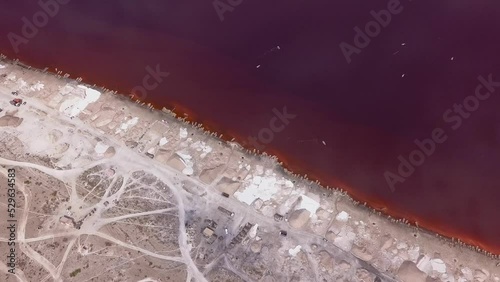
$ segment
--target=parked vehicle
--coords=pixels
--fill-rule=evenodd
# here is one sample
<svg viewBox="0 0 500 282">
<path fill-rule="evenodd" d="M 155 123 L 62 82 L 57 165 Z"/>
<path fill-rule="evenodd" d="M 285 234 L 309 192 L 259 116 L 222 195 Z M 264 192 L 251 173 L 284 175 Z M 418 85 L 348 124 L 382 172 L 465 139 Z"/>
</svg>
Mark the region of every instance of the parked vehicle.
<svg viewBox="0 0 500 282">
<path fill-rule="evenodd" d="M 13 106 L 19 107 L 22 103 L 23 105 L 23 100 L 18 98 L 15 99 L 14 98 L 11 102 L 10 100 L 10 104 L 15 105 Z"/>
</svg>

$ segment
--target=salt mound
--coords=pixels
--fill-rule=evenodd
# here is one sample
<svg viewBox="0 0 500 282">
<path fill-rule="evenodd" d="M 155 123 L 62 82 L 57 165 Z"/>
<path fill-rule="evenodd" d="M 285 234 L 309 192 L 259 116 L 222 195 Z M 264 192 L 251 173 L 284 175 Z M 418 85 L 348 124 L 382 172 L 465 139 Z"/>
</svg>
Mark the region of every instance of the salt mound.
<svg viewBox="0 0 500 282">
<path fill-rule="evenodd" d="M 301 209 L 293 212 L 290 216 L 288 220 L 291 227 L 298 229 L 302 228 L 308 221 L 310 217 L 311 213 L 307 210 L 305 209 Z"/>
<path fill-rule="evenodd" d="M 17 117 L 6 115 L 2 117 L 0 117 L 0 126 L 3 127 L 9 127 L 7 126 L 13 127 L 17 127 L 22 123 L 23 119 Z"/>
</svg>

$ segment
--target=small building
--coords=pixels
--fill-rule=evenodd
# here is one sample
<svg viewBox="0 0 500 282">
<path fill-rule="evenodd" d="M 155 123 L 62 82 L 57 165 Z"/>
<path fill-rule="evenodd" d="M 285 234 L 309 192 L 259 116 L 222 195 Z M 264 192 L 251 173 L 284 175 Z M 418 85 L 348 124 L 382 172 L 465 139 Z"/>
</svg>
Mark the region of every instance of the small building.
<svg viewBox="0 0 500 282">
<path fill-rule="evenodd" d="M 80 229 L 82 224 L 83 224 L 83 221 L 81 220 L 78 222 L 74 223 L 74 227 L 77 229 Z"/>
<path fill-rule="evenodd" d="M 23 102 L 23 100 L 18 98 L 16 98 L 12 100 L 11 99 L 10 104 L 11 104 L 17 107 L 19 107 Z"/>
<path fill-rule="evenodd" d="M 74 225 L 73 221 L 74 222 L 73 218 L 66 215 L 65 215 L 61 217 L 60 218 L 60 223 L 61 223 L 68 226 L 72 226 Z"/>
<path fill-rule="evenodd" d="M 208 238 L 212 237 L 213 234 L 214 236 L 214 230 L 208 227 L 207 227 L 202 231 L 204 232 L 202 232 L 205 237 Z"/>
<path fill-rule="evenodd" d="M 229 194 L 225 192 L 222 192 L 222 196 L 228 198 L 229 196 Z"/>
<path fill-rule="evenodd" d="M 234 215 L 234 212 L 228 210 L 220 206 L 218 206 L 218 210 L 222 212 L 231 217 L 235 216 Z"/>
<path fill-rule="evenodd" d="M 213 234 L 212 236 L 207 239 L 207 244 L 213 244 L 216 240 L 218 237 L 216 234 Z"/>
<path fill-rule="evenodd" d="M 213 220 L 209 219 L 205 219 L 204 221 L 208 226 L 209 227 L 213 229 L 216 229 L 217 227 L 217 222 L 216 222 Z"/>
<path fill-rule="evenodd" d="M 283 220 L 284 216 L 283 218 L 283 215 L 277 213 L 275 214 L 274 215 L 274 220 L 278 222 Z"/>
</svg>

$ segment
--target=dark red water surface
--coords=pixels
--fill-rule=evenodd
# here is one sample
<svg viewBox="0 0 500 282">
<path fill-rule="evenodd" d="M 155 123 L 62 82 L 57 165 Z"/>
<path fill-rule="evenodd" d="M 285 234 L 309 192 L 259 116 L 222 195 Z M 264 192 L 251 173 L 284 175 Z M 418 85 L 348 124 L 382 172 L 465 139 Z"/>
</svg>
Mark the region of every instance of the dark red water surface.
<svg viewBox="0 0 500 282">
<path fill-rule="evenodd" d="M 282 132 L 277 133 L 265 150 L 280 157 L 292 171 L 320 180 L 321 184 L 343 188 L 356 198 L 392 215 L 407 218 L 430 230 L 480 246 L 500 255 L 500 175 L 499 171 L 500 151 L 500 88 L 480 104 L 456 130 L 451 129 L 455 123 L 443 120 L 443 113 L 475 92 L 479 74 L 500 81 L 500 3 L 494 0 L 454 1 L 417 0 L 401 2 L 403 9 L 360 53 L 353 56 L 349 65 L 338 46 L 342 41 L 353 44 L 355 26 L 364 27 L 372 18 L 370 11 L 386 8 L 389 1 L 357 1 L 245 0 L 220 20 L 211 1 L 79 1 L 75 0 L 66 5 L 27 43 L 19 46 L 19 52 L 15 53 L 7 36 L 10 31 L 21 35 L 22 17 L 31 18 L 40 8 L 35 1 L 1 1 L 0 18 L 0 52 L 38 67 L 55 67 L 76 77 L 81 76 L 86 82 L 129 93 L 134 86 L 141 85 L 147 66 L 157 66 L 171 75 L 145 98 L 158 107 L 165 107 L 188 113 L 190 118 L 248 146 L 247 138 L 258 134 L 260 129 L 267 127 L 273 115 L 273 108 L 285 108 L 296 116 Z M 384 171 L 397 172 L 399 154 L 406 158 L 416 147 L 413 140 L 431 138 L 434 128 L 442 128 L 448 138 L 402 183 L 397 183 L 392 192 L 384 177 Z"/>
</svg>

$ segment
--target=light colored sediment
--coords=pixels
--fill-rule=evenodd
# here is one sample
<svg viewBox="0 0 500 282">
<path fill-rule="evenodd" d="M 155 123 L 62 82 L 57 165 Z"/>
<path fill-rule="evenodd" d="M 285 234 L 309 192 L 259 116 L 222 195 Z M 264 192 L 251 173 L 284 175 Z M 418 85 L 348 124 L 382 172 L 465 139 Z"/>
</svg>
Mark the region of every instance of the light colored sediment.
<svg viewBox="0 0 500 282">
<path fill-rule="evenodd" d="M 96 89 L 86 88 L 76 82 L 2 62 L 0 82 L 0 118 L 1 132 L 0 164 L 22 168 L 20 177 L 28 178 L 31 173 L 45 173 L 46 179 L 56 179 L 65 195 L 58 196 L 46 211 L 54 221 L 33 224 L 42 226 L 41 232 L 28 228 L 19 238 L 43 250 L 41 257 L 29 249 L 25 251 L 27 258 L 46 271 L 45 276 L 62 282 L 76 266 L 63 263 L 67 260 L 77 263 L 85 250 L 71 246 L 82 246 L 80 239 L 93 234 L 90 240 L 97 246 L 110 242 L 109 250 L 129 258 L 132 266 L 133 253 L 140 253 L 162 268 L 166 262 L 181 264 L 179 274 L 182 280 L 219 281 L 225 279 L 247 281 L 375 281 L 377 276 L 382 281 L 500 281 L 499 260 L 425 231 L 388 218 L 354 202 L 342 191 L 324 189 L 317 184 L 285 172 L 273 157 L 252 155 L 235 143 L 222 141 L 211 134 L 177 119 L 171 113 L 151 110 L 122 96 Z M 129 204 L 116 211 L 111 208 L 127 197 L 127 188 L 112 187 L 83 196 L 81 187 L 70 184 L 86 169 L 96 163 L 108 167 L 105 174 L 129 177 L 141 169 L 157 178 L 166 192 L 143 190 L 135 196 L 148 199 L 148 204 Z M 110 223 L 130 216 L 125 208 L 138 210 L 136 217 L 157 215 L 172 216 L 182 221 L 173 225 L 172 233 L 152 230 L 133 231 L 111 228 Z M 69 204 L 82 206 L 85 211 L 97 210 L 86 218 L 80 230 L 57 227 L 60 217 Z M 67 241 L 57 241 L 65 248 L 51 250 L 59 260 L 43 260 L 46 246 L 34 242 L 67 237 Z M 146 239 L 155 236 L 171 238 L 161 243 L 125 240 L 128 231 Z M 201 233 L 209 224 L 206 219 L 217 221 L 214 233 L 222 238 L 212 242 Z M 104 255 L 101 265 L 90 266 L 79 275 L 106 273 L 106 260 Z M 16 109 L 8 103 L 12 98 L 11 91 L 19 91 L 19 96 L 28 103 Z M 38 190 L 25 189 L 31 208 L 37 209 Z M 158 280 L 164 273 L 146 265 L 148 277 Z M 231 243 L 248 222 L 254 226 L 231 247 Z M 143 206 L 164 201 L 175 204 L 159 207 L 155 210 L 143 210 Z M 133 275 L 137 269 L 131 268 L 110 271 L 114 275 Z M 159 251 L 166 243 L 183 250 L 167 254 Z M 22 274 L 29 278 L 37 268 L 26 264 Z M 232 217 L 217 210 L 219 205 L 235 213 Z M 288 232 L 286 237 L 279 235 L 280 230 Z M 275 214 L 283 215 L 283 220 L 275 218 Z M 92 277 L 77 276 L 83 281 Z M 75 210 L 73 216 L 77 217 L 81 213 Z M 229 194 L 229 198 L 223 197 L 222 192 Z M 0 232 L 0 243 L 5 236 Z M 137 257 L 137 266 L 142 264 Z"/>
</svg>

